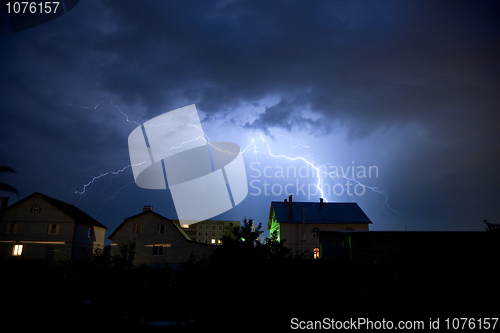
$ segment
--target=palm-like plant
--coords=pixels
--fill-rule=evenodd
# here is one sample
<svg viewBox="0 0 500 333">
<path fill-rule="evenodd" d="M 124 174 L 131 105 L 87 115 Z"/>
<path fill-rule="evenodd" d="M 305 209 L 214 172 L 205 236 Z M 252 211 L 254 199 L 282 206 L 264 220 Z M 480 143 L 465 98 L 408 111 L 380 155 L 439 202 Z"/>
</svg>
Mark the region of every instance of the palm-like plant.
<svg viewBox="0 0 500 333">
<path fill-rule="evenodd" d="M 5 183 L 1 182 L 0 183 L 0 190 L 5 191 L 12 192 L 18 195 L 18 191 L 13 187 Z M 5 166 L 0 166 L 0 172 L 5 172 L 16 173 L 15 170 L 9 167 Z"/>
</svg>

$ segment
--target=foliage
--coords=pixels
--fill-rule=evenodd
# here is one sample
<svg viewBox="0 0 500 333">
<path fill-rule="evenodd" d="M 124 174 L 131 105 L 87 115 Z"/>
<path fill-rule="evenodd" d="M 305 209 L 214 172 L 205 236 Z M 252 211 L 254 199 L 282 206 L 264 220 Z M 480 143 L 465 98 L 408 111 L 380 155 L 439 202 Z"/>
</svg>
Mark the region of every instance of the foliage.
<svg viewBox="0 0 500 333">
<path fill-rule="evenodd" d="M 135 256 L 136 244 L 135 240 L 133 241 L 129 241 L 129 243 L 127 244 L 123 244 L 119 245 L 119 252 L 120 254 L 119 263 L 128 269 L 132 269 L 134 264 Z"/>
<path fill-rule="evenodd" d="M 492 223 L 487 220 L 483 220 L 483 221 L 486 225 L 486 229 L 487 231 L 491 231 L 496 230 L 496 231 L 500 230 L 500 224 L 496 224 Z"/>
<path fill-rule="evenodd" d="M 0 190 L 10 192 L 12 192 L 18 195 L 18 191 L 13 187 L 5 183 L 1 182 L 0 183 Z M 0 172 L 5 172 L 16 173 L 15 170 L 9 167 L 5 166 L 0 166 Z"/>
</svg>

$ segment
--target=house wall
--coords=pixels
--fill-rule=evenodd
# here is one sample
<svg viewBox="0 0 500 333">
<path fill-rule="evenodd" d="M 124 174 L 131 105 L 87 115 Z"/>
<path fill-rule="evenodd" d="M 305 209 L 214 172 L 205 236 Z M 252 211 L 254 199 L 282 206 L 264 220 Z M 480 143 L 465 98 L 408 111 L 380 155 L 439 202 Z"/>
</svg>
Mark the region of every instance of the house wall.
<svg viewBox="0 0 500 333">
<path fill-rule="evenodd" d="M 111 255 L 115 256 L 119 255 L 119 244 L 125 245 L 135 241 L 136 243 L 135 264 L 139 264 L 143 263 L 150 264 L 161 262 L 176 263 L 183 263 L 193 254 L 200 257 L 207 256 L 212 252 L 215 246 L 198 243 L 188 240 L 174 224 L 173 222 L 152 212 L 146 212 L 135 217 L 128 219 L 115 233 L 112 237 L 111 251 Z M 163 246 L 163 255 L 153 255 L 153 246 Z M 134 225 L 141 225 L 141 233 L 134 232 Z M 158 232 L 158 225 L 164 225 L 164 234 Z"/>
<path fill-rule="evenodd" d="M 186 235 L 193 241 L 208 244 L 222 245 L 222 239 L 224 235 L 230 235 L 232 232 L 232 228 L 236 228 L 240 226 L 240 221 L 226 221 L 208 220 L 195 223 L 191 224 L 186 227 L 181 226 L 178 220 L 172 220 L 177 226 L 182 227 Z"/>
<path fill-rule="evenodd" d="M 306 224 L 298 223 L 279 223 L 280 236 L 280 240 L 285 240 L 284 245 L 294 251 L 303 251 L 312 256 L 314 248 L 319 248 L 319 238 L 317 234 L 312 231 L 316 228 L 322 231 L 344 231 L 348 230 L 359 231 L 368 231 L 369 229 L 368 224 L 356 223 L 342 223 L 344 224 L 337 223 L 333 224 L 321 223 L 304 223 Z"/>
<path fill-rule="evenodd" d="M 0 256 L 4 258 L 11 258 L 14 244 L 22 244 L 23 248 L 22 257 L 29 258 L 36 258 L 53 260 L 66 259 L 71 256 L 71 251 L 75 226 L 74 221 L 68 216 L 41 198 L 34 197 L 29 200 L 13 207 L 3 212 L 0 223 Z M 48 233 L 48 228 L 49 224 L 54 224 L 58 225 L 57 234 Z M 17 223 L 17 229 L 15 233 L 9 233 L 7 227 L 9 223 Z M 40 209 L 33 209 L 37 204 Z"/>
</svg>

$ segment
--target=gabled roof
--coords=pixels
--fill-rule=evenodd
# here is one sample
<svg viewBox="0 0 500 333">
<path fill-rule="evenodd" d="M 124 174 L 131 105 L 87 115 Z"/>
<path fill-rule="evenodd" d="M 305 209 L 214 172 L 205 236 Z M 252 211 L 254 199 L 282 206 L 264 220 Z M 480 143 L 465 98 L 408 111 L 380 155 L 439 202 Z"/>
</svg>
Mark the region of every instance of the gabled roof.
<svg viewBox="0 0 500 333">
<path fill-rule="evenodd" d="M 112 239 L 112 238 L 118 230 L 122 228 L 124 225 L 128 223 L 128 221 L 142 215 L 149 214 L 153 214 L 163 219 L 172 223 L 181 234 L 183 237 L 190 241 L 192 241 L 191 240 L 184 231 L 171 220 L 157 213 L 152 210 L 149 210 L 142 212 L 133 216 L 124 219 L 124 220 L 108 237 L 108 239 Z"/>
<path fill-rule="evenodd" d="M 304 206 L 305 219 L 305 223 L 359 223 L 372 224 L 371 220 L 368 217 L 358 205 L 357 203 L 353 202 L 344 203 L 344 202 L 321 203 L 317 202 L 292 202 L 292 209 L 293 217 L 289 218 L 289 213 L 290 203 L 288 203 L 273 201 L 271 204 L 271 215 L 274 211 L 277 223 L 302 223 L 303 219 L 303 208 Z"/>
<path fill-rule="evenodd" d="M 101 228 L 108 229 L 108 228 L 84 212 L 75 206 L 53 198 L 38 192 L 32 194 L 21 200 L 6 208 L 8 210 L 35 197 L 39 197 L 43 199 L 50 204 L 59 210 L 73 219 L 76 223 L 91 226 L 95 226 Z"/>
</svg>

